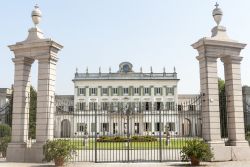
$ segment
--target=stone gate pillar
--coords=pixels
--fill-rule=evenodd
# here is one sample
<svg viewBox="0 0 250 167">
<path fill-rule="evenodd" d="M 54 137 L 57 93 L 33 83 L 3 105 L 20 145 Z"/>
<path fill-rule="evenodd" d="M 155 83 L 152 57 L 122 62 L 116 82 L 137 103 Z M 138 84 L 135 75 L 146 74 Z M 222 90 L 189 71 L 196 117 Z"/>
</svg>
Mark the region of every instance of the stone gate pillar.
<svg viewBox="0 0 250 167">
<path fill-rule="evenodd" d="M 199 54 L 196 58 L 199 60 L 200 70 L 200 82 L 201 92 L 203 96 L 202 101 L 202 135 L 204 139 L 211 147 L 214 153 L 214 160 L 218 161 L 223 160 L 243 160 L 250 159 L 247 155 L 250 155 L 250 150 L 247 141 L 245 140 L 243 112 L 242 105 L 242 94 L 240 70 L 240 63 L 243 58 L 239 56 L 241 51 L 247 45 L 231 39 L 227 36 L 225 27 L 219 25 L 223 14 L 217 3 L 216 2 L 216 7 L 213 11 L 213 17 L 217 24 L 212 30 L 212 36 L 202 38 L 192 45 L 195 50 L 196 48 Z M 229 134 L 228 138 L 229 142 L 225 143 L 221 138 L 220 129 L 220 122 L 218 86 L 217 63 L 219 57 L 224 63 L 225 77 L 225 81 L 227 101 L 228 129 Z M 233 146 L 242 146 L 240 147 L 231 147 Z"/>
<path fill-rule="evenodd" d="M 12 127 L 12 140 L 7 149 L 7 161 L 20 162 L 42 162 L 43 156 L 42 147 L 46 140 L 53 139 L 53 120 L 55 85 L 56 68 L 55 68 L 57 60 L 57 53 L 62 47 L 61 45 L 49 38 L 45 38 L 41 30 L 36 26 L 40 22 L 41 12 L 36 5 L 35 8 L 32 12 L 32 19 L 36 27 L 29 29 L 29 33 L 27 39 L 10 46 L 9 47 L 15 54 L 13 61 L 15 65 L 14 94 Z M 30 80 L 30 73 L 31 65 L 34 60 L 38 60 L 38 82 L 37 99 L 36 132 L 36 143 L 31 146 L 31 147 L 27 144 L 28 140 L 29 114 L 29 102 Z"/>
<path fill-rule="evenodd" d="M 11 156 L 7 156 L 7 160 L 10 161 L 14 160 L 19 161 L 23 161 L 24 157 L 25 148 L 27 147 L 28 135 L 28 129 L 29 131 L 28 123 L 29 119 L 30 85 L 30 74 L 31 66 L 34 60 L 31 58 L 22 57 L 22 55 L 18 53 L 18 49 L 14 47 L 10 47 L 11 50 L 15 52 L 16 56 L 12 59 L 15 65 L 15 73 L 14 88 L 12 122 L 12 133 L 11 142 L 8 146 L 8 155 L 13 155 Z"/>
<path fill-rule="evenodd" d="M 242 59 L 243 58 L 238 55 L 232 55 L 234 56 L 229 56 L 221 58 L 221 59 L 224 63 L 225 82 L 225 86 L 227 101 L 227 106 L 228 128 L 228 144 L 232 146 L 248 146 L 248 142 L 245 139 L 244 119 L 243 110 L 242 91 L 241 78 L 240 67 L 240 63 Z"/>
</svg>

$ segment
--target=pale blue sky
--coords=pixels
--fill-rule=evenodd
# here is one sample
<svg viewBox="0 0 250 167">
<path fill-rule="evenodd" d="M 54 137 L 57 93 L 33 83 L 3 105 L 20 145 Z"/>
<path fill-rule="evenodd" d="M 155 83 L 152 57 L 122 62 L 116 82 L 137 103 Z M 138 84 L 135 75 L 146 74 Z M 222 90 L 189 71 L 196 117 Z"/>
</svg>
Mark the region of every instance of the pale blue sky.
<svg viewBox="0 0 250 167">
<path fill-rule="evenodd" d="M 85 72 L 87 65 L 90 72 L 97 72 L 100 65 L 103 72 L 108 72 L 108 68 L 111 67 L 113 71 L 117 71 L 119 63 L 123 61 L 128 61 L 132 63 L 135 71 L 139 71 L 141 65 L 144 72 L 149 72 L 151 65 L 154 72 L 162 72 L 164 65 L 167 72 L 172 72 L 176 65 L 179 81 L 179 93 L 199 93 L 199 67 L 196 59 L 197 53 L 190 45 L 203 37 L 212 35 L 210 32 L 215 24 L 212 17 L 212 12 L 216 0 L 87 0 L 31 0 L 19 1 L 9 0 L 0 2 L 0 18 L 1 22 L 0 41 L 0 87 L 10 87 L 14 79 L 14 67 L 11 59 L 14 55 L 9 50 L 7 46 L 16 42 L 24 40 L 27 36 L 28 29 L 33 26 L 30 15 L 34 5 L 38 3 L 43 14 L 43 17 L 40 26 L 46 36 L 52 38 L 64 46 L 63 50 L 59 53 L 59 59 L 57 70 L 56 94 L 73 94 L 73 85 L 72 80 L 77 66 L 80 72 Z M 222 24 L 227 27 L 228 35 L 232 38 L 245 43 L 249 44 L 242 52 L 243 59 L 242 66 L 242 85 L 250 85 L 250 1 L 248 0 L 219 0 L 220 6 L 224 13 Z M 32 84 L 36 86 L 37 68 L 37 62 L 32 67 Z M 219 75 L 223 75 L 223 70 L 220 62 Z"/>
</svg>

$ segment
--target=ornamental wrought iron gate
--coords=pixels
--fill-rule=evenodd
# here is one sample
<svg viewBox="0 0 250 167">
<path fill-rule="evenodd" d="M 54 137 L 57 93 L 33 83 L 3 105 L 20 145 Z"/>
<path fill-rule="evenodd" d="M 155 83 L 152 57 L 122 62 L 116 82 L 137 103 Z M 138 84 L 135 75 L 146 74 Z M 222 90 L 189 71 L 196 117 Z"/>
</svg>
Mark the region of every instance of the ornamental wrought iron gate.
<svg viewBox="0 0 250 167">
<path fill-rule="evenodd" d="M 197 97 L 185 103 L 177 104 L 170 102 L 165 103 L 159 102 L 124 102 L 115 101 L 111 103 L 107 102 L 101 102 L 98 106 L 96 102 L 90 103 L 88 107 L 79 105 L 78 109 L 72 112 L 65 112 L 58 108 L 55 117 L 55 137 L 70 140 L 77 148 L 77 154 L 71 161 L 113 162 L 132 162 L 177 161 L 181 160 L 180 154 L 180 150 L 185 144 L 187 140 L 191 140 L 201 136 L 202 123 L 201 120 L 201 97 Z M 79 108 L 84 109 L 82 112 Z"/>
</svg>

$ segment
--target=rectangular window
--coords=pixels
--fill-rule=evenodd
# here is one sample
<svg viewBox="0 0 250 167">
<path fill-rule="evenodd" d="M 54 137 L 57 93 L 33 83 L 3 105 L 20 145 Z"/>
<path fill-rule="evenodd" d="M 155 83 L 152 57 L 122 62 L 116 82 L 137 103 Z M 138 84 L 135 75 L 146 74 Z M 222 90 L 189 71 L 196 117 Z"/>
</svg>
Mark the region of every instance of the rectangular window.
<svg viewBox="0 0 250 167">
<path fill-rule="evenodd" d="M 56 110 L 58 111 L 56 112 L 60 112 L 64 111 L 64 106 L 57 106 Z"/>
<path fill-rule="evenodd" d="M 183 105 L 178 105 L 178 111 L 183 111 Z"/>
<path fill-rule="evenodd" d="M 118 94 L 118 88 L 113 88 L 113 94 L 116 95 Z"/>
<path fill-rule="evenodd" d="M 162 90 L 162 88 L 159 88 L 159 87 L 154 90 L 156 90 L 156 94 L 159 95 L 161 94 Z"/>
<path fill-rule="evenodd" d="M 123 88 L 123 93 L 124 95 L 128 95 L 129 91 L 129 88 Z"/>
<path fill-rule="evenodd" d="M 84 102 L 80 102 L 79 105 L 79 109 L 80 111 L 84 111 L 85 109 L 85 103 Z"/>
<path fill-rule="evenodd" d="M 107 95 L 108 93 L 108 88 L 102 88 L 102 93 L 103 95 Z"/>
<path fill-rule="evenodd" d="M 144 88 L 144 94 L 147 95 L 149 94 L 149 88 Z"/>
<path fill-rule="evenodd" d="M 161 102 L 156 102 L 156 109 L 157 111 L 161 110 Z"/>
<path fill-rule="evenodd" d="M 90 94 L 93 95 L 97 95 L 97 88 L 90 88 L 90 92 L 91 90 Z"/>
<path fill-rule="evenodd" d="M 151 125 L 151 123 L 147 122 L 145 122 L 144 125 L 144 131 L 148 132 L 152 130 Z"/>
<path fill-rule="evenodd" d="M 145 105 L 145 110 L 148 111 L 149 111 L 149 102 L 146 102 Z"/>
<path fill-rule="evenodd" d="M 87 132 L 87 124 L 85 123 L 77 123 L 77 131 L 80 132 Z"/>
<path fill-rule="evenodd" d="M 113 123 L 113 134 L 117 134 L 118 132 L 118 123 Z"/>
<path fill-rule="evenodd" d="M 170 94 L 174 95 L 174 87 L 167 87 L 167 95 Z"/>
<path fill-rule="evenodd" d="M 163 130 L 163 123 L 157 122 L 155 124 L 155 131 L 158 131 L 156 132 L 160 131 L 160 128 L 162 132 Z"/>
<path fill-rule="evenodd" d="M 139 123 L 134 123 L 134 130 L 135 134 L 139 134 Z"/>
<path fill-rule="evenodd" d="M 189 105 L 188 107 L 189 111 L 195 111 L 196 108 L 195 105 Z"/>
<path fill-rule="evenodd" d="M 89 102 L 89 109 L 90 111 L 94 111 L 97 110 L 97 102 Z"/>
<path fill-rule="evenodd" d="M 169 131 L 175 131 L 175 123 L 174 122 L 170 122 L 166 124 L 167 127 Z"/>
<path fill-rule="evenodd" d="M 79 95 L 85 95 L 85 88 L 78 88 Z"/>
<path fill-rule="evenodd" d="M 102 102 L 102 110 L 108 110 L 108 103 L 106 102 Z"/>
<path fill-rule="evenodd" d="M 111 108 L 112 112 L 117 112 L 118 110 L 118 102 L 114 102 L 112 103 L 111 104 Z"/>
<path fill-rule="evenodd" d="M 175 103 L 173 102 L 166 102 L 166 109 L 167 111 L 172 110 L 172 112 L 175 108 Z"/>
<path fill-rule="evenodd" d="M 139 93 L 139 88 L 134 88 L 134 94 L 138 95 Z"/>
<path fill-rule="evenodd" d="M 101 123 L 101 132 L 109 132 L 109 123 Z"/>
<path fill-rule="evenodd" d="M 75 109 L 74 108 L 73 106 L 68 106 L 68 111 L 71 112 Z"/>
</svg>

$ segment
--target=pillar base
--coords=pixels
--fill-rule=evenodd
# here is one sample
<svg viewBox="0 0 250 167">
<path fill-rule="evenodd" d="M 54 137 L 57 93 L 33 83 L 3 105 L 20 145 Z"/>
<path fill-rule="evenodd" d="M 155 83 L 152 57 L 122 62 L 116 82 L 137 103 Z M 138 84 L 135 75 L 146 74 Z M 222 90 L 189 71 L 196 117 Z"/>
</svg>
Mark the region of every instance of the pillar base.
<svg viewBox="0 0 250 167">
<path fill-rule="evenodd" d="M 7 153 L 6 160 L 9 162 L 25 162 L 25 154 L 27 146 L 27 144 L 25 143 L 9 143 L 7 149 Z"/>
<path fill-rule="evenodd" d="M 27 148 L 26 151 L 26 156 L 27 154 L 25 161 L 26 162 L 40 163 L 43 162 L 44 157 L 43 152 L 43 147 L 44 143 L 34 143 L 31 148 Z"/>
<path fill-rule="evenodd" d="M 211 149 L 214 155 L 214 157 L 210 160 L 213 161 L 243 161 L 250 160 L 250 148 L 248 142 L 245 140 L 241 141 L 232 141 L 227 143 L 234 144 L 237 146 L 230 145 L 232 146 L 225 146 L 225 145 L 224 141 L 211 141 L 207 142 Z"/>
<path fill-rule="evenodd" d="M 35 143 L 31 146 L 33 147 L 27 147 L 27 144 L 25 143 L 9 143 L 7 150 L 7 155 L 6 160 L 9 162 L 28 162 L 39 163 L 43 162 L 44 157 L 43 152 L 43 147 L 44 143 Z"/>
<path fill-rule="evenodd" d="M 219 141 L 208 141 L 207 143 L 210 147 L 214 156 L 211 160 L 212 161 L 227 161 L 231 160 L 231 148 L 225 146 L 225 142 L 221 140 L 217 140 Z"/>
<path fill-rule="evenodd" d="M 250 159 L 250 147 L 248 146 L 231 146 L 232 158 L 233 161 L 249 161 Z"/>
<path fill-rule="evenodd" d="M 243 147 L 241 146 L 245 147 L 249 147 L 248 141 L 244 140 L 239 140 L 241 141 L 238 140 L 236 141 L 229 141 L 228 140 L 227 145 L 232 146 L 238 146 Z"/>
</svg>

